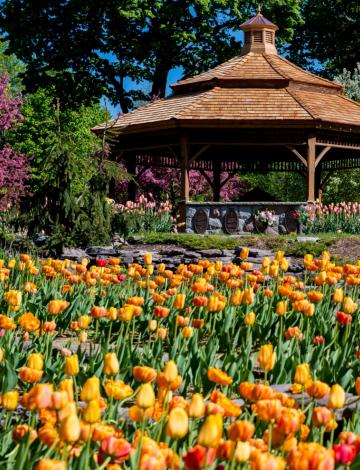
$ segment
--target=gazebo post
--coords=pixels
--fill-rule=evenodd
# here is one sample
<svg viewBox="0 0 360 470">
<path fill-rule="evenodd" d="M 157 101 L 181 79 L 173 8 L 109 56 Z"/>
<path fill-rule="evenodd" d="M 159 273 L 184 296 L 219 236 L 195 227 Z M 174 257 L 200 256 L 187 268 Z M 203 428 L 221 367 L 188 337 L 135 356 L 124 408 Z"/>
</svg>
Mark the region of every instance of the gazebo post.
<svg viewBox="0 0 360 470">
<path fill-rule="evenodd" d="M 322 191 L 321 184 L 321 163 L 316 167 L 315 174 L 315 198 L 320 200 L 321 202 L 321 195 Z"/>
<path fill-rule="evenodd" d="M 128 194 L 127 196 L 129 201 L 135 201 L 136 197 L 136 192 L 137 186 L 135 178 L 136 174 L 136 163 L 135 156 L 133 155 L 128 155 L 128 156 L 126 160 L 126 168 L 128 173 L 132 178 L 132 179 L 128 181 L 128 186 L 127 190 Z"/>
<path fill-rule="evenodd" d="M 316 150 L 315 146 L 316 142 L 316 137 L 312 135 L 308 137 L 307 152 L 307 202 L 315 202 L 315 172 Z"/>
<path fill-rule="evenodd" d="M 181 198 L 181 202 L 179 207 L 180 217 L 180 223 L 182 224 L 179 231 L 185 231 L 186 215 L 186 203 L 189 199 L 189 182 L 188 165 L 189 159 L 188 138 L 186 134 L 182 134 L 180 141 L 180 166 L 181 176 L 180 180 L 181 188 L 180 186 Z"/>
<path fill-rule="evenodd" d="M 181 178 L 181 199 L 185 202 L 189 200 L 189 186 L 188 163 L 189 158 L 188 151 L 188 139 L 185 133 L 181 138 L 180 160 Z"/>
<path fill-rule="evenodd" d="M 213 163 L 213 200 L 214 202 L 218 202 L 220 201 L 221 181 L 221 163 L 217 158 Z"/>
</svg>

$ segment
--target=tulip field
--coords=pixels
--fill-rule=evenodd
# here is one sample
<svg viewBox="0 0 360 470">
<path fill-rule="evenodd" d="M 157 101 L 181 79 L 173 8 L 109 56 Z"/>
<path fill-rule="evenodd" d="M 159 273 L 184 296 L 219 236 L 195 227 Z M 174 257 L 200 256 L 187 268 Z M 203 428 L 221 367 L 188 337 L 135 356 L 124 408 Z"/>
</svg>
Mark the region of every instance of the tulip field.
<svg viewBox="0 0 360 470">
<path fill-rule="evenodd" d="M 239 265 L 204 260 L 170 270 L 163 264 L 153 265 L 151 255 L 146 253 L 143 264 L 123 265 L 119 258 L 99 259 L 91 266 L 85 258 L 82 262 L 51 259 L 38 259 L 25 254 L 0 260 L 0 469 L 72 470 L 91 469 L 127 470 L 206 469 L 303 470 L 360 469 L 360 328 L 359 313 L 360 263 L 337 265 L 325 251 L 318 260 L 309 254 L 304 257 L 304 273 L 297 277 L 287 274 L 289 263 L 282 251 L 272 258 L 264 257 L 260 270 L 254 270 L 247 249 L 242 248 Z"/>
</svg>

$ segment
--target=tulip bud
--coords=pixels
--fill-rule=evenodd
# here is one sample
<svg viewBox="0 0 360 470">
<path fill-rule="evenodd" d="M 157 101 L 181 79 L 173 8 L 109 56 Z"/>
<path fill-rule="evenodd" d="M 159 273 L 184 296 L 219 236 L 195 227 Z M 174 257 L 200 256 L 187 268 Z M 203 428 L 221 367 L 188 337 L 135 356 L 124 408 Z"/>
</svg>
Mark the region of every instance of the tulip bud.
<svg viewBox="0 0 360 470">
<path fill-rule="evenodd" d="M 149 265 L 153 264 L 152 263 L 152 254 L 150 253 L 145 253 L 144 256 L 144 264 Z"/>
<path fill-rule="evenodd" d="M 249 248 L 242 248 L 240 252 L 240 258 L 243 260 L 247 259 L 249 256 Z"/>
<path fill-rule="evenodd" d="M 177 294 L 174 300 L 174 305 L 173 303 L 174 308 L 179 309 L 183 309 L 185 305 L 186 296 L 187 295 L 179 293 L 181 294 Z"/>
<path fill-rule="evenodd" d="M 357 377 L 355 381 L 355 388 L 357 395 L 360 395 L 360 377 Z"/>
<path fill-rule="evenodd" d="M 198 393 L 195 393 L 192 397 L 188 408 L 188 412 L 189 416 L 195 418 L 199 418 L 205 415 L 206 408 L 205 401 L 202 395 Z"/>
<path fill-rule="evenodd" d="M 44 363 L 42 354 L 40 353 L 33 353 L 29 355 L 27 362 L 27 367 L 40 371 L 42 372 Z"/>
<path fill-rule="evenodd" d="M 282 316 L 286 314 L 287 308 L 287 301 L 279 301 L 277 304 L 276 309 L 276 313 L 280 316 Z"/>
<path fill-rule="evenodd" d="M 305 385 L 311 381 L 311 374 L 309 364 L 305 363 L 297 365 L 294 378 L 294 382 L 298 384 Z"/>
<path fill-rule="evenodd" d="M 254 312 L 250 312 L 246 314 L 244 318 L 244 322 L 246 325 L 251 326 L 255 323 L 256 319 L 256 314 Z"/>
<path fill-rule="evenodd" d="M 334 288 L 333 299 L 334 303 L 343 303 L 344 293 L 342 288 L 336 288 L 335 290 Z"/>
<path fill-rule="evenodd" d="M 152 332 L 154 332 L 157 328 L 157 321 L 155 320 L 150 320 L 148 326 L 149 330 Z"/>
<path fill-rule="evenodd" d="M 276 354 L 273 350 L 273 346 L 271 344 L 267 344 L 262 346 L 261 345 L 258 356 L 257 360 L 260 367 L 262 369 L 265 371 L 269 371 L 272 370 L 275 364 L 276 360 Z"/>
<path fill-rule="evenodd" d="M 58 388 L 58 390 L 61 391 L 66 391 L 66 392 L 68 396 L 68 399 L 71 403 L 74 399 L 73 384 L 73 380 L 71 379 L 64 379 L 59 383 Z"/>
<path fill-rule="evenodd" d="M 73 376 L 78 374 L 79 372 L 79 366 L 78 357 L 75 353 L 75 355 L 72 355 L 65 358 L 65 365 L 64 370 L 66 375 L 70 375 Z"/>
<path fill-rule="evenodd" d="M 170 411 L 168 419 L 166 428 L 166 432 L 169 437 L 173 439 L 180 439 L 184 437 L 188 432 L 189 428 L 188 423 L 188 416 L 185 410 L 180 407 L 176 407 Z"/>
<path fill-rule="evenodd" d="M 240 463 L 241 462 L 245 462 L 249 459 L 251 450 L 249 442 L 245 442 L 239 441 L 236 446 L 234 456 L 236 461 Z"/>
<path fill-rule="evenodd" d="M 146 383 L 141 385 L 138 392 L 136 396 L 136 405 L 141 408 L 149 408 L 153 406 L 154 406 L 155 400 L 155 396 L 153 388 L 151 384 L 152 383 Z"/>
<path fill-rule="evenodd" d="M 91 400 L 86 407 L 83 412 L 82 416 L 84 421 L 88 423 L 92 424 L 100 420 L 101 414 L 99 402 L 98 400 Z"/>
<path fill-rule="evenodd" d="M 108 353 L 105 355 L 104 362 L 104 374 L 107 375 L 111 376 L 112 375 L 116 375 L 118 372 L 120 367 L 119 364 L 117 357 L 115 353 Z"/>
<path fill-rule="evenodd" d="M 78 324 L 81 329 L 85 329 L 88 328 L 91 321 L 91 317 L 88 315 L 83 315 L 79 317 L 77 321 L 78 321 Z"/>
<path fill-rule="evenodd" d="M 98 378 L 94 376 L 88 379 L 87 379 L 82 388 L 80 396 L 81 400 L 88 402 L 92 401 L 93 400 L 98 400 L 100 397 L 100 382 Z"/>
<path fill-rule="evenodd" d="M 19 395 L 17 391 L 9 391 L 2 394 L 2 407 L 7 411 L 13 411 L 17 408 L 18 400 L 18 395 Z"/>
<path fill-rule="evenodd" d="M 164 377 L 165 379 L 169 384 L 175 381 L 178 375 L 178 369 L 175 362 L 173 360 L 169 360 L 165 366 L 164 371 Z"/>
<path fill-rule="evenodd" d="M 345 392 L 343 388 L 339 385 L 338 384 L 334 384 L 331 388 L 329 396 L 328 405 L 326 405 L 330 408 L 334 409 L 338 409 L 343 407 L 345 402 Z"/>
<path fill-rule="evenodd" d="M 198 435 L 198 444 L 207 448 L 216 448 L 218 445 L 222 436 L 222 427 L 223 429 L 222 416 L 219 414 L 212 414 L 208 416 L 202 426 Z"/>
<path fill-rule="evenodd" d="M 5 356 L 5 353 L 3 349 L 4 348 L 0 348 L 0 365 L 3 361 Z"/>
<path fill-rule="evenodd" d="M 64 390 L 60 390 L 53 392 L 51 397 L 52 403 L 52 408 L 56 410 L 59 410 L 63 408 L 68 404 L 69 400 L 68 393 Z"/>
<path fill-rule="evenodd" d="M 182 329 L 182 335 L 184 338 L 188 338 L 192 337 L 193 333 L 193 328 L 189 326 L 187 326 Z"/>
<path fill-rule="evenodd" d="M 68 443 L 72 443 L 76 442 L 79 438 L 80 434 L 80 422 L 76 414 L 72 414 L 67 417 L 61 422 L 60 431 L 60 436 L 62 440 Z"/>
<path fill-rule="evenodd" d="M 85 343 L 87 341 L 88 335 L 85 331 L 81 330 L 83 331 L 80 331 L 79 336 L 79 342 L 81 343 Z"/>
</svg>

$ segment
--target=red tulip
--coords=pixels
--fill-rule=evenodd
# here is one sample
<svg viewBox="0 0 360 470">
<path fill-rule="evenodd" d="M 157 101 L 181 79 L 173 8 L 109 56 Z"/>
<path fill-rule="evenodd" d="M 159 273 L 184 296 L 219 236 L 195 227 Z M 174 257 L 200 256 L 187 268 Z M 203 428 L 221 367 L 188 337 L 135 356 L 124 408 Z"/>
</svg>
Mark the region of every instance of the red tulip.
<svg viewBox="0 0 360 470">
<path fill-rule="evenodd" d="M 335 455 L 335 461 L 342 464 L 346 465 L 350 464 L 354 461 L 356 454 L 356 448 L 354 445 L 344 444 L 334 444 L 333 448 Z"/>
<path fill-rule="evenodd" d="M 99 267 L 106 267 L 108 263 L 108 260 L 106 259 L 96 259 L 96 265 Z"/>
<path fill-rule="evenodd" d="M 216 454 L 216 450 L 212 448 L 207 449 L 201 445 L 197 445 L 191 449 L 183 456 L 183 460 L 187 470 L 199 470 L 205 467 L 209 466 L 214 462 Z"/>
<path fill-rule="evenodd" d="M 352 316 L 343 312 L 339 311 L 336 316 L 336 321 L 342 325 L 347 325 L 352 323 Z"/>
</svg>

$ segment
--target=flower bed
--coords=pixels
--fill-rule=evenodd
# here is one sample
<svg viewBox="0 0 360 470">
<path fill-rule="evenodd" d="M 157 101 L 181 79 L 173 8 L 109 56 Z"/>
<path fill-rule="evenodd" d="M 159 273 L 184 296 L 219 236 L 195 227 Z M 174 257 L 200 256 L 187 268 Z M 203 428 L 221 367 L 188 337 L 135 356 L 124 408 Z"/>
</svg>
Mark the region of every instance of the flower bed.
<svg viewBox="0 0 360 470">
<path fill-rule="evenodd" d="M 353 234 L 360 234 L 360 203 L 343 202 L 341 203 L 333 204 L 333 203 L 326 205 L 319 203 L 308 205 L 305 209 L 298 212 L 297 217 L 304 226 L 307 233 L 341 232 Z"/>
<path fill-rule="evenodd" d="M 360 326 L 358 308 L 360 264 L 335 265 L 326 251 L 318 260 L 309 255 L 304 256 L 305 274 L 303 279 L 287 275 L 288 263 L 283 252 L 277 252 L 275 259 L 263 258 L 260 270 L 254 270 L 246 249 L 241 249 L 241 266 L 206 260 L 179 266 L 174 273 L 163 264 L 154 267 L 150 253 L 144 256 L 144 263 L 123 267 L 119 258 L 99 259 L 95 266 L 67 261 L 33 259 L 27 255 L 0 261 L 1 336 L 0 365 L 2 428 L 0 439 L 0 468 L 73 469 L 94 468 L 123 469 L 207 468 L 298 469 L 302 468 L 329 469 L 342 465 L 359 465 L 360 437 L 360 413 L 352 411 L 358 402 L 354 397 L 350 407 L 344 391 L 360 395 Z M 292 382 L 286 393 L 269 386 Z M 65 344 L 60 353 L 53 348 L 60 339 Z"/>
</svg>

